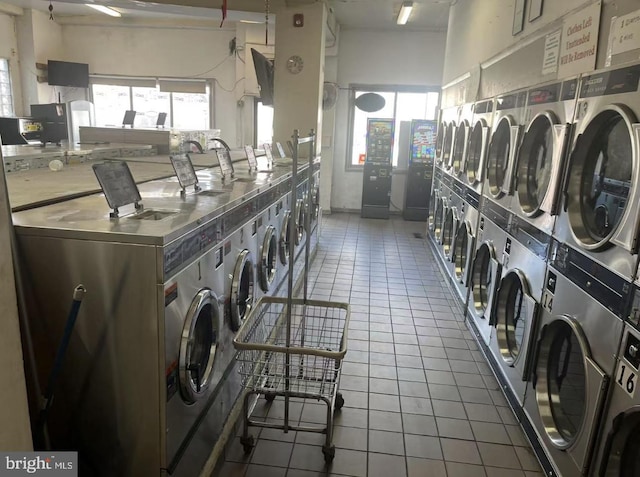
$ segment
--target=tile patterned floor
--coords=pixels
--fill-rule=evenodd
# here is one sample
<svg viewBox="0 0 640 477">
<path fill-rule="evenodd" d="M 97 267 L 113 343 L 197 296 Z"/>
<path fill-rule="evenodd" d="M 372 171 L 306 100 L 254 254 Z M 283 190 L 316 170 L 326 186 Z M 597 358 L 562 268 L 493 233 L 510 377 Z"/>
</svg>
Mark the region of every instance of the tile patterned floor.
<svg viewBox="0 0 640 477">
<path fill-rule="evenodd" d="M 320 246 L 310 277 L 312 297 L 350 302 L 352 307 L 348 351 L 343 367 L 341 386 L 346 406 L 335 415 L 336 458 L 327 468 L 321 450 L 322 436 L 310 433 L 252 429 L 258 440 L 251 454 L 245 456 L 237 437 L 228 447 L 225 461 L 219 473 L 220 477 L 304 477 L 321 476 L 388 477 L 525 477 L 542 477 L 541 470 L 492 373 L 461 318 L 461 311 L 445 284 L 424 237 L 424 224 L 408 222 L 395 218 L 388 221 L 363 219 L 351 214 L 335 214 L 325 218 Z M 307 423 L 323 423 L 326 407 L 313 400 L 293 402 L 289 411 L 294 419 Z M 283 415 L 283 404 L 277 400 L 271 405 L 261 398 L 253 414 L 273 420 Z"/>
</svg>

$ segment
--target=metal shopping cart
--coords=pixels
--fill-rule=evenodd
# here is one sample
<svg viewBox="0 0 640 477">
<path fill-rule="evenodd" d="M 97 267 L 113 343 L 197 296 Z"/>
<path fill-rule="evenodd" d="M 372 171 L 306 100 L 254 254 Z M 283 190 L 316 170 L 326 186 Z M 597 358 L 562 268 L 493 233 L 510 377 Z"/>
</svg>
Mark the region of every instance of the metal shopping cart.
<svg viewBox="0 0 640 477">
<path fill-rule="evenodd" d="M 246 453 L 250 452 L 255 442 L 249 431 L 250 426 L 276 429 L 322 433 L 327 436 L 322 450 L 328 463 L 335 457 L 335 448 L 332 444 L 334 411 L 342 408 L 344 400 L 339 391 L 339 384 L 342 361 L 347 351 L 347 334 L 350 312 L 349 304 L 307 299 L 310 244 L 310 237 L 308 232 L 305 249 L 305 267 L 303 273 L 303 298 L 293 298 L 294 253 L 289 263 L 288 289 L 287 297 L 262 296 L 249 312 L 234 340 L 240 372 L 245 389 L 243 433 L 241 441 Z M 292 398 L 321 400 L 327 405 L 326 426 L 308 426 L 290 422 L 290 404 Z M 284 417 L 281 422 L 273 423 L 252 419 L 250 415 L 251 398 L 263 394 L 268 401 L 272 401 L 277 397 L 284 397 Z M 293 158 L 292 197 L 296 198 L 298 149 L 300 144 L 308 143 L 310 147 L 308 174 L 311 181 L 315 149 L 314 132 L 308 138 L 300 138 L 296 129 L 293 136 L 294 151 Z M 313 204 L 309 201 L 304 227 L 308 231 Z M 296 227 L 291 226 L 289 244 L 296 243 Z M 291 220 L 297 217 L 296 200 L 292 200 Z"/>
</svg>

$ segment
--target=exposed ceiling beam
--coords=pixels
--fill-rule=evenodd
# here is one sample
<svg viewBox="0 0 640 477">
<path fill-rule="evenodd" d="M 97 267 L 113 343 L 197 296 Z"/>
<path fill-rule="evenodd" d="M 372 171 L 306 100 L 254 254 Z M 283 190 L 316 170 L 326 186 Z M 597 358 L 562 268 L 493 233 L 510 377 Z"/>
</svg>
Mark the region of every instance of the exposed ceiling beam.
<svg viewBox="0 0 640 477">
<path fill-rule="evenodd" d="M 0 3 L 0 13 L 3 13 L 9 15 L 17 16 L 21 16 L 24 14 L 24 10 L 20 7 L 5 3 L 1 2 Z"/>
</svg>

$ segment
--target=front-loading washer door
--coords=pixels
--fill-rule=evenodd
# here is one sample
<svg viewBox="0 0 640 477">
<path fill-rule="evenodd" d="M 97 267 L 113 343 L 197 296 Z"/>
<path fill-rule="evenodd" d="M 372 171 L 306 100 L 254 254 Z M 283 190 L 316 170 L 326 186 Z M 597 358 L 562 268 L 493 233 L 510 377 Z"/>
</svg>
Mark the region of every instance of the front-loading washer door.
<svg viewBox="0 0 640 477">
<path fill-rule="evenodd" d="M 550 111 L 536 115 L 530 123 L 525 134 L 518 153 L 517 174 L 517 194 L 521 210 L 526 216 L 534 217 L 544 212 L 555 214 L 560 163 L 562 155 L 567 126 L 559 124 L 557 116 Z"/>
<path fill-rule="evenodd" d="M 624 410 L 613 419 L 613 424 L 611 433 L 607 437 L 603 457 L 603 461 L 598 475 L 604 477 L 635 477 L 640 476 L 640 406 L 636 405 Z M 619 391 L 616 388 L 614 392 Z"/>
<path fill-rule="evenodd" d="M 195 403 L 205 392 L 211 382 L 219 335 L 219 329 L 218 300 L 210 289 L 202 289 L 194 297 L 186 315 L 181 336 L 178 365 L 179 371 L 180 393 L 183 400 L 189 404 Z"/>
<path fill-rule="evenodd" d="M 484 171 L 485 159 L 487 151 L 488 141 L 490 132 L 485 119 L 479 119 L 475 124 L 469 138 L 469 149 L 465 163 L 464 168 L 466 175 L 468 184 L 473 185 L 485 179 L 483 173 Z"/>
<path fill-rule="evenodd" d="M 452 259 L 454 236 L 457 229 L 458 216 L 457 207 L 452 207 L 447 209 L 442 230 L 442 244 L 445 257 L 450 261 Z"/>
<path fill-rule="evenodd" d="M 306 213 L 303 199 L 298 199 L 296 202 L 296 219 L 295 223 L 296 231 L 295 241 L 295 245 L 299 245 L 302 241 L 304 237 L 305 227 L 305 221 Z"/>
<path fill-rule="evenodd" d="M 268 226 L 265 232 L 261 249 L 259 268 L 259 276 L 261 289 L 265 292 L 268 292 L 276 276 L 278 249 L 276 235 L 276 229 L 272 226 Z"/>
<path fill-rule="evenodd" d="M 443 149 L 445 132 L 447 128 L 447 124 L 445 122 L 441 122 L 439 125 L 436 138 L 436 149 L 435 153 L 436 157 L 437 164 L 442 164 L 443 160 Z"/>
<path fill-rule="evenodd" d="M 458 228 L 455 239 L 454 246 L 454 272 L 456 281 L 466 286 L 468 285 L 468 271 L 470 260 L 472 256 L 474 243 L 473 229 L 469 221 L 464 221 Z"/>
<path fill-rule="evenodd" d="M 585 471 L 589 462 L 597 429 L 598 418 L 606 395 L 608 377 L 592 359 L 588 342 L 578 322 L 572 317 L 565 315 L 558 315 L 541 329 L 537 350 L 537 358 L 533 368 L 536 402 L 543 429 L 541 431 L 551 445 L 570 454 L 579 469 Z"/>
<path fill-rule="evenodd" d="M 279 242 L 279 251 L 280 261 L 283 265 L 287 265 L 289 260 L 290 252 L 290 247 L 289 243 L 291 215 L 290 211 L 286 210 L 283 214 L 282 221 L 282 225 Z"/>
<path fill-rule="evenodd" d="M 431 195 L 429 203 L 428 229 L 429 230 L 435 233 L 436 213 L 437 208 L 438 210 L 438 205 L 440 201 L 440 197 L 439 190 L 434 187 L 431 192 Z"/>
<path fill-rule="evenodd" d="M 465 161 L 466 153 L 468 149 L 469 127 L 469 123 L 465 120 L 461 122 L 457 128 L 454 142 L 452 158 L 452 166 L 454 175 L 458 176 L 463 170 Z"/>
<path fill-rule="evenodd" d="M 626 106 L 612 105 L 604 109 L 592 119 L 577 139 L 572 153 L 566 188 L 568 200 L 567 209 L 571 229 L 580 246 L 588 250 L 598 250 L 614 244 L 632 252 L 637 249 L 638 209 L 640 170 L 638 159 L 640 143 L 639 136 L 640 127 L 634 114 Z"/>
<path fill-rule="evenodd" d="M 447 199 L 442 196 L 436 209 L 434 235 L 438 244 L 443 244 L 443 230 L 445 217 L 448 211 L 447 203 Z"/>
<path fill-rule="evenodd" d="M 477 317 L 490 321 L 493 311 L 496 295 L 502 272 L 502 266 L 498 259 L 493 244 L 488 241 L 484 241 L 478 248 L 474 260 L 470 278 L 470 282 L 474 311 Z"/>
<path fill-rule="evenodd" d="M 238 256 L 232 277 L 230 296 L 230 308 L 231 324 L 233 331 L 237 331 L 240 327 L 241 323 L 249 312 L 253 305 L 254 297 L 254 269 L 252 257 L 250 251 L 245 249 Z"/>
<path fill-rule="evenodd" d="M 496 340 L 501 358 L 507 366 L 515 368 L 523 381 L 528 380 L 529 370 L 531 342 L 535 331 L 539 305 L 531 295 L 528 282 L 523 272 L 516 268 L 506 273 L 501 281 L 496 298 L 495 317 L 493 321 L 496 331 Z"/>
<path fill-rule="evenodd" d="M 444 136 L 443 147 L 443 152 L 442 154 L 444 166 L 448 169 L 450 169 L 452 165 L 452 152 L 456 130 L 456 125 L 453 121 L 447 124 Z"/>
<path fill-rule="evenodd" d="M 504 116 L 499 122 L 492 136 L 488 154 L 488 166 L 487 175 L 489 183 L 489 193 L 493 198 L 497 199 L 511 193 L 511 176 L 512 158 L 517 147 L 517 140 L 519 127 L 510 116 Z"/>
</svg>

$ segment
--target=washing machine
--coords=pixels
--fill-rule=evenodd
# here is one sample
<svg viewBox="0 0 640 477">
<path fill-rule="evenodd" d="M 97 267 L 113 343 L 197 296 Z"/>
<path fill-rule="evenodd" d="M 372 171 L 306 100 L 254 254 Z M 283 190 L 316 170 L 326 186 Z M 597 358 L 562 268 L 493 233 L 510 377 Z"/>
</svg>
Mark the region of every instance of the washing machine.
<svg viewBox="0 0 640 477">
<path fill-rule="evenodd" d="M 546 278 L 534 357 L 531 364 L 531 377 L 526 394 L 524 410 L 558 475 L 594 475 L 589 473 L 604 402 L 616 368 L 616 360 L 623 328 L 623 318 L 627 312 L 631 284 L 616 273 L 585 257 L 566 245 L 554 241 Z"/>
<path fill-rule="evenodd" d="M 510 208 L 513 195 L 514 164 L 521 137 L 521 133 L 527 95 L 526 91 L 520 91 L 496 98 L 491 140 L 488 150 L 485 183 L 483 187 L 483 196 L 506 209 Z"/>
<path fill-rule="evenodd" d="M 459 180 L 463 180 L 463 174 L 469 148 L 469 141 L 471 132 L 474 109 L 474 103 L 465 103 L 459 109 L 459 114 L 458 122 L 455 133 L 453 148 L 451 158 L 451 174 Z"/>
<path fill-rule="evenodd" d="M 464 164 L 464 173 L 463 177 L 466 185 L 473 190 L 479 199 L 482 194 L 485 176 L 487 154 L 489 147 L 489 143 L 491 136 L 491 129 L 494 113 L 494 99 L 491 99 L 477 102 L 474 106 L 474 112 L 472 120 L 472 127 L 470 132 L 467 159 Z"/>
<path fill-rule="evenodd" d="M 448 193 L 447 202 L 448 206 L 443 218 L 442 237 L 441 251 L 446 271 L 452 280 L 454 276 L 455 244 L 457 233 L 462 223 L 464 211 L 464 202 L 463 197 L 465 193 L 465 188 L 459 181 L 452 176 L 449 176 L 450 182 L 450 188 Z"/>
<path fill-rule="evenodd" d="M 633 279 L 635 273 L 638 254 L 638 229 L 640 225 L 638 207 L 640 196 L 640 126 L 638 119 L 640 112 L 640 97 L 638 90 L 640 75 L 640 64 L 623 68 L 604 70 L 582 77 L 573 126 L 572 150 L 563 186 L 563 199 L 555 225 L 554 238 L 567 244 L 603 266 L 610 268 L 624 278 Z"/>
<path fill-rule="evenodd" d="M 475 252 L 477 231 L 479 216 L 479 212 L 477 208 L 472 205 L 475 197 L 471 192 L 469 188 L 464 186 L 464 196 L 460 203 L 459 218 L 458 225 L 454 239 L 452 255 L 452 276 L 456 290 L 461 301 L 466 305 L 468 297 L 468 289 L 470 281 L 471 267 Z"/>
<path fill-rule="evenodd" d="M 279 204 L 276 202 L 267 207 L 257 218 L 257 225 L 258 229 L 257 240 L 257 282 L 258 284 L 256 298 L 264 294 L 270 295 L 277 285 L 278 273 L 279 269 L 278 264 L 278 248 L 279 230 L 278 226 L 279 210 Z"/>
<path fill-rule="evenodd" d="M 524 224 L 530 225 L 530 233 L 535 239 L 548 245 L 558 210 L 559 192 L 566 154 L 570 124 L 573 120 L 579 79 L 574 78 L 559 82 L 554 82 L 536 86 L 528 91 L 525 117 L 526 129 L 518 153 L 515 168 L 515 193 L 510 207 Z"/>
<path fill-rule="evenodd" d="M 441 207 L 440 194 L 441 182 L 443 173 L 442 169 L 438 167 L 434 167 L 433 180 L 431 190 L 431 195 L 429 203 L 429 213 L 427 225 L 427 234 L 434 245 L 437 243 L 436 234 L 436 219 L 441 215 L 436 211 Z M 439 232 L 441 232 L 441 228 Z"/>
<path fill-rule="evenodd" d="M 638 309 L 636 305 L 630 316 L 634 322 L 625 325 L 618 357 L 618 363 L 612 378 L 610 394 L 602 428 L 599 434 L 600 440 L 596 454 L 592 471 L 592 475 L 603 477 L 612 477 L 635 476 L 640 475 L 640 469 L 638 461 L 640 453 L 638 438 L 640 434 L 640 393 L 637 393 L 638 377 L 640 369 L 640 333 L 638 329 Z"/>
<path fill-rule="evenodd" d="M 482 203 L 478 225 L 474 258 L 469 275 L 469 297 L 467 307 L 467 313 L 472 330 L 485 346 L 489 345 L 493 329 L 491 322 L 496 301 L 497 292 L 502 276 L 503 255 L 506 247 L 507 237 L 506 229 L 509 222 L 509 212 L 489 200 Z"/>
<path fill-rule="evenodd" d="M 224 241 L 223 251 L 224 257 L 225 283 L 225 322 L 234 332 L 238 330 L 252 307 L 258 293 L 256 281 L 256 271 L 257 265 L 255 261 L 257 240 L 257 218 L 253 217 L 252 203 L 245 204 L 224 215 L 223 224 L 224 233 L 230 233 Z M 247 223 L 247 217 L 252 218 Z"/>
<path fill-rule="evenodd" d="M 546 260 L 538 256 L 523 243 L 511 236 L 507 236 L 502 257 L 501 276 L 500 284 L 496 293 L 490 322 L 493 327 L 489 347 L 496 363 L 518 403 L 522 406 L 525 398 L 526 384 L 529 374 L 534 339 L 545 277 Z"/>
<path fill-rule="evenodd" d="M 439 131 L 442 130 L 442 137 L 440 154 L 438 156 L 438 147 L 436 151 L 436 164 L 440 166 L 444 171 L 450 171 L 452 166 L 453 148 L 456 134 L 456 130 L 458 123 L 461 109 L 458 105 L 453 107 L 449 107 L 441 110 L 441 118 Z"/>
<path fill-rule="evenodd" d="M 208 414 L 208 402 L 219 385 L 226 369 L 233 361 L 234 354 L 230 332 L 224 326 L 224 296 L 220 292 L 224 285 L 224 269 L 222 261 L 222 247 L 217 247 L 164 283 L 164 326 L 166 377 L 166 450 L 169 473 L 174 473 L 177 467 L 184 468 L 186 464 L 180 460 L 188 451 L 187 447 L 200 445 L 199 439 L 206 441 L 206 433 L 197 433 L 198 425 L 218 433 L 222 426 L 217 426 L 212 412 Z"/>
</svg>

